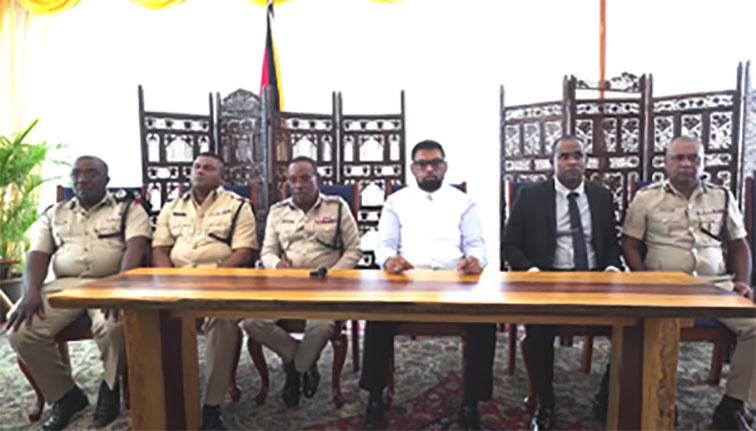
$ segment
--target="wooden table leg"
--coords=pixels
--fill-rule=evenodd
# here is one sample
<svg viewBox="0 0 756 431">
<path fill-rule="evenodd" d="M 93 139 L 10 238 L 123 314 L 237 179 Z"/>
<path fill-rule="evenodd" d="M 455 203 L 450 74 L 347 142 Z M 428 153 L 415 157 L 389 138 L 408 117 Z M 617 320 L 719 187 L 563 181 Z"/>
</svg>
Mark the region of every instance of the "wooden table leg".
<svg viewBox="0 0 756 431">
<path fill-rule="evenodd" d="M 167 311 L 151 310 L 125 310 L 124 315 L 129 374 L 129 386 L 131 405 L 130 413 L 132 428 L 138 430 L 151 430 L 158 429 L 175 430 L 198 429 L 200 425 L 199 411 L 198 368 L 196 332 L 193 319 L 182 319 L 170 317 Z"/>
<path fill-rule="evenodd" d="M 643 377 L 643 404 L 641 422 L 641 429 L 666 430 L 674 430 L 675 401 L 677 380 L 677 365 L 679 349 L 680 322 L 676 319 L 649 318 L 644 320 Z"/>
<path fill-rule="evenodd" d="M 182 350 L 181 359 L 183 375 L 184 405 L 187 429 L 190 430 L 198 430 L 200 426 L 199 366 L 198 361 L 197 336 L 195 318 L 182 318 L 181 337 L 181 342 Z"/>
<path fill-rule="evenodd" d="M 643 360 L 643 327 L 640 325 L 624 327 L 622 333 L 622 352 L 612 350 L 612 361 L 615 354 L 621 355 L 621 361 L 617 370 L 619 374 L 619 388 L 613 388 L 619 392 L 619 409 L 617 423 L 617 429 L 624 430 L 637 430 L 641 428 L 642 390 Z M 612 363 L 610 373 L 614 373 L 614 363 Z M 610 404 L 611 400 L 612 387 L 610 386 Z M 610 384 L 612 375 L 610 374 Z"/>
<path fill-rule="evenodd" d="M 138 430 L 166 429 L 166 412 L 165 408 L 166 398 L 163 382 L 164 378 L 161 353 L 162 349 L 161 326 L 159 312 L 155 310 L 124 310 L 126 342 L 128 361 L 131 428 Z"/>
<path fill-rule="evenodd" d="M 619 426 L 620 396 L 620 371 L 622 368 L 622 361 L 624 345 L 624 327 L 620 326 L 613 326 L 611 337 L 611 354 L 609 374 L 609 391 L 607 411 L 607 430 L 617 430 Z"/>
</svg>

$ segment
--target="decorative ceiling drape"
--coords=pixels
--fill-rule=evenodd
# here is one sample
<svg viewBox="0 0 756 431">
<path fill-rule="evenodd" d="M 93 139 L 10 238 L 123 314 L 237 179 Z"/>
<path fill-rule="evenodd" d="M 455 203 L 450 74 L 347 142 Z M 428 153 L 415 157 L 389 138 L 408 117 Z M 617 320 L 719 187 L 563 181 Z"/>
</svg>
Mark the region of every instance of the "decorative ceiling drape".
<svg viewBox="0 0 756 431">
<path fill-rule="evenodd" d="M 44 15 L 60 13 L 77 5 L 80 0 L 17 0 L 28 12 L 38 15 Z"/>
<path fill-rule="evenodd" d="M 29 12 L 36 15 L 50 15 L 59 13 L 69 9 L 77 5 L 81 0 L 15 0 Z M 168 8 L 184 3 L 187 0 L 129 0 L 133 3 L 148 9 L 157 10 Z M 246 0 L 251 4 L 262 7 L 266 7 L 268 0 Z M 369 0 L 378 3 L 397 3 L 403 0 Z M 278 6 L 291 0 L 274 0 L 274 5 Z M 13 0 L 4 1 L 6 3 L 12 3 Z"/>
</svg>

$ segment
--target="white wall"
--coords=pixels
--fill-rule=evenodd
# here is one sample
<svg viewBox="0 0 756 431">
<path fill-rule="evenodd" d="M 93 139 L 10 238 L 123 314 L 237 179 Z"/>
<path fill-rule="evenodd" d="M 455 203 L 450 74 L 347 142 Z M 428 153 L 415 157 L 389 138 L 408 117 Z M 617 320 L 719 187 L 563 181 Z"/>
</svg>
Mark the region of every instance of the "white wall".
<svg viewBox="0 0 756 431">
<path fill-rule="evenodd" d="M 434 138 L 447 147 L 450 181 L 468 180 L 470 194 L 479 202 L 492 263 L 498 260 L 498 110 L 499 84 L 506 85 L 508 104 L 555 100 L 561 97 L 561 81 L 565 73 L 596 81 L 598 73 L 598 0 L 463 1 L 409 0 L 396 4 L 381 4 L 363 0 L 293 0 L 277 8 L 275 33 L 287 111 L 329 112 L 331 90 L 342 90 L 346 113 L 397 112 L 401 88 L 406 91 L 408 148 L 421 139 Z M 148 110 L 206 113 L 208 91 L 225 94 L 239 87 L 258 90 L 265 26 L 265 10 L 242 0 L 189 0 L 183 5 L 163 11 L 147 11 L 125 0 L 99 1 L 85 0 L 69 12 L 37 20 L 39 31 L 46 27 L 48 49 L 26 52 L 34 67 L 25 80 L 24 118 L 42 120 L 36 137 L 66 144 L 67 159 L 86 152 L 101 156 L 110 163 L 113 185 L 133 185 L 141 182 L 136 84 L 144 85 Z M 654 74 L 655 95 L 734 88 L 737 61 L 756 58 L 756 1 L 618 0 L 608 1 L 608 77 L 624 71 Z M 49 190 L 43 200 L 52 201 Z"/>
</svg>

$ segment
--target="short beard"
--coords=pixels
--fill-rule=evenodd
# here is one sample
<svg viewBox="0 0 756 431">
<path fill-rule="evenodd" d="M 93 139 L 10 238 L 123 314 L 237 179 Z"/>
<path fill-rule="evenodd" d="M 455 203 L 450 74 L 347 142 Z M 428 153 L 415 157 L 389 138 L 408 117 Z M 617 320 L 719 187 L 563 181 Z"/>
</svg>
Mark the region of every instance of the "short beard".
<svg viewBox="0 0 756 431">
<path fill-rule="evenodd" d="M 419 181 L 418 184 L 419 188 L 427 192 L 433 192 L 439 189 L 442 184 L 442 180 L 438 179 L 439 180 L 427 180 Z"/>
</svg>

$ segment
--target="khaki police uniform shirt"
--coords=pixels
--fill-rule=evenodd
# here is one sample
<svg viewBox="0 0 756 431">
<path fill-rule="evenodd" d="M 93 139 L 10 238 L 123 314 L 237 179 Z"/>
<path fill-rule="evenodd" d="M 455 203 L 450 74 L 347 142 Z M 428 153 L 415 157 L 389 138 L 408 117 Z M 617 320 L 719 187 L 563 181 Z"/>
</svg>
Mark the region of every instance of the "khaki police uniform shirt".
<svg viewBox="0 0 756 431">
<path fill-rule="evenodd" d="M 165 205 L 159 215 L 153 241 L 153 248 L 171 246 L 170 258 L 175 267 L 216 267 L 231 255 L 234 250 L 242 248 L 258 249 L 255 221 L 250 203 L 238 195 L 219 187 L 208 195 L 201 206 L 196 202 L 191 191 Z M 224 242 L 230 234 L 233 217 L 240 205 L 243 205 L 237 218 L 235 227 L 229 243 Z"/>
<path fill-rule="evenodd" d="M 266 268 L 275 268 L 278 262 L 284 258 L 290 261 L 294 268 L 318 268 L 322 266 L 329 268 L 344 269 L 354 268 L 361 257 L 359 235 L 357 225 L 347 203 L 339 197 L 320 194 L 313 207 L 306 213 L 289 198 L 272 206 L 268 215 L 261 259 Z M 343 244 L 343 256 L 337 247 L 338 241 L 337 223 L 340 205 L 341 209 L 340 238 Z"/>
<path fill-rule="evenodd" d="M 741 239 L 747 237 L 741 214 L 737 206 L 737 202 L 728 189 L 701 181 L 689 199 L 675 189 L 669 181 L 665 180 L 650 185 L 638 191 L 627 212 L 624 224 L 624 234 L 643 241 L 648 249 L 645 261 L 646 269 L 654 271 L 680 271 L 703 277 L 726 275 L 726 267 L 723 254 L 724 241 Z M 729 204 L 725 211 L 726 194 L 729 195 Z"/>
<path fill-rule="evenodd" d="M 77 198 L 55 204 L 46 210 L 37 222 L 32 242 L 31 250 L 51 254 L 54 274 L 57 278 L 66 277 L 105 277 L 119 272 L 125 248 L 125 241 L 138 236 L 151 238 L 151 229 L 147 213 L 142 206 L 133 201 L 129 206 L 122 240 L 121 233 L 122 216 L 128 201 L 117 200 L 109 191 L 99 203 L 88 209 L 81 206 Z"/>
</svg>

